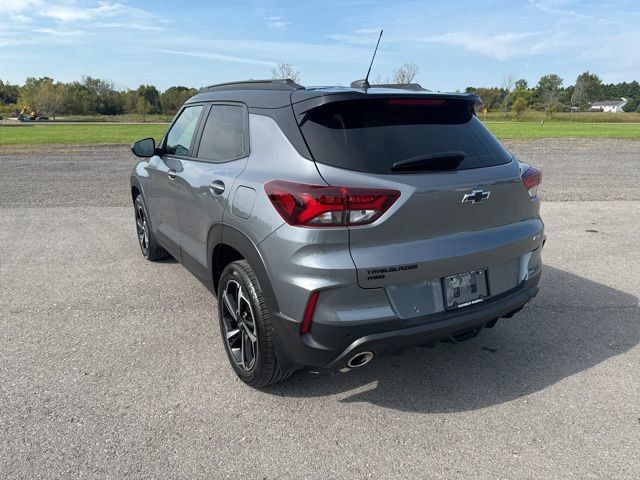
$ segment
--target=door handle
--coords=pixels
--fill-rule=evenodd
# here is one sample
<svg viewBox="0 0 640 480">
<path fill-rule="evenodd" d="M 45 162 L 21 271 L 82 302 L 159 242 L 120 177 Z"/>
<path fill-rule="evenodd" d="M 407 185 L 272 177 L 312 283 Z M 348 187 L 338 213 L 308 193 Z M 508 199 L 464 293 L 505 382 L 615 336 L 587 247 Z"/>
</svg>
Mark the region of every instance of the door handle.
<svg viewBox="0 0 640 480">
<path fill-rule="evenodd" d="M 167 171 L 167 176 L 171 179 L 175 179 L 177 174 L 176 175 L 176 171 L 172 169 L 171 169 Z"/>
<path fill-rule="evenodd" d="M 225 184 L 220 180 L 215 180 L 210 184 L 210 188 L 211 192 L 215 195 L 221 195 L 225 190 Z"/>
</svg>

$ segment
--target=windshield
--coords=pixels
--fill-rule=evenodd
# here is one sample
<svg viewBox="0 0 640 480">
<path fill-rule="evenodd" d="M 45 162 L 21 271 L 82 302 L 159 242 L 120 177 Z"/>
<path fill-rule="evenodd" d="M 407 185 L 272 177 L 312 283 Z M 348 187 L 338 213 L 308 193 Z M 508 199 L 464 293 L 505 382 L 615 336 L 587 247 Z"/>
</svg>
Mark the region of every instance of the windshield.
<svg viewBox="0 0 640 480">
<path fill-rule="evenodd" d="M 301 125 L 301 130 L 316 161 L 341 168 L 372 173 L 391 174 L 393 164 L 407 159 L 453 151 L 464 153 L 464 159 L 454 168 L 459 170 L 484 167 L 508 163 L 511 159 L 511 155 L 470 111 L 468 102 L 456 100 L 424 99 L 411 104 L 411 100 L 375 99 L 371 100 L 355 100 L 329 103 L 312 110 Z"/>
</svg>

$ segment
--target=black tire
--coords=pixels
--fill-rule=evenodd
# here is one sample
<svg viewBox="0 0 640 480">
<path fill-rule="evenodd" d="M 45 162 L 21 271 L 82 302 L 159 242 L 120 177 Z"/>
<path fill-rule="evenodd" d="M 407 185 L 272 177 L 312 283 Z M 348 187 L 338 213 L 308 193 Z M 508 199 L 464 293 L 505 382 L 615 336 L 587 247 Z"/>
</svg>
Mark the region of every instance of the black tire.
<svg viewBox="0 0 640 480">
<path fill-rule="evenodd" d="M 159 246 L 153 235 L 147 209 L 143 198 L 140 193 L 135 199 L 134 204 L 134 211 L 136 223 L 136 231 L 139 244 L 142 253 L 145 258 L 151 261 L 155 261 L 169 258 L 170 254 L 163 248 Z"/>
<path fill-rule="evenodd" d="M 280 369 L 275 350 L 275 340 L 269 312 L 267 308 L 257 279 L 250 265 L 245 260 L 231 262 L 222 273 L 218 288 L 218 314 L 222 339 L 231 366 L 240 379 L 248 385 L 255 388 L 263 387 L 287 379 L 293 372 Z M 233 297 L 239 298 L 244 296 L 243 300 L 233 302 Z M 246 317 L 249 313 L 253 318 L 253 323 Z M 255 345 L 251 339 L 251 334 L 256 337 Z M 236 295 L 237 287 L 242 289 Z M 251 352 L 253 352 L 253 362 L 251 362 Z M 239 333 L 228 336 L 235 331 Z M 230 314 L 235 310 L 235 315 Z"/>
</svg>

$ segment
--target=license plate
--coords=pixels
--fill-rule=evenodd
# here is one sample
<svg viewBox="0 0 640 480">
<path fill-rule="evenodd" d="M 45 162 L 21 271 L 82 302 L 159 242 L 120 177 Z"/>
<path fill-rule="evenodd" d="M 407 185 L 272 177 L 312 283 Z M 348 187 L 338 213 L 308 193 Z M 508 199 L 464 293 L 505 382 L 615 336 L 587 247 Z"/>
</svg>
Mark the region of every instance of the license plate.
<svg viewBox="0 0 640 480">
<path fill-rule="evenodd" d="M 481 302 L 488 296 L 488 292 L 486 274 L 485 270 L 477 270 L 443 278 L 443 288 L 445 299 L 446 308 L 450 310 L 461 308 Z"/>
</svg>

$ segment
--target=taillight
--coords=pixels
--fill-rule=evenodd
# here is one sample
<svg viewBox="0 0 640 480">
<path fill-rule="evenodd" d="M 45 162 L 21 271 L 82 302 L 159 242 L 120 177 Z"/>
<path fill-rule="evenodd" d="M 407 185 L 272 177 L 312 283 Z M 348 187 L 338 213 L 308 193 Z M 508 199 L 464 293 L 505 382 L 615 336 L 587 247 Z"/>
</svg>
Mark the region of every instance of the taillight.
<svg viewBox="0 0 640 480">
<path fill-rule="evenodd" d="M 447 100 L 441 99 L 433 99 L 405 98 L 392 98 L 386 100 L 387 104 L 394 106 L 439 106 L 445 104 Z"/>
<path fill-rule="evenodd" d="M 372 223 L 388 210 L 401 194 L 395 190 L 313 185 L 309 185 L 279 180 L 275 180 L 265 184 L 265 190 L 273 205 L 285 221 L 290 225 L 310 227 L 361 225 Z"/>
<path fill-rule="evenodd" d="M 530 197 L 533 198 L 537 196 L 538 188 L 542 181 L 542 170 L 532 166 L 528 166 L 528 167 L 521 175 L 521 179 L 525 187 L 528 192 Z"/>
</svg>

